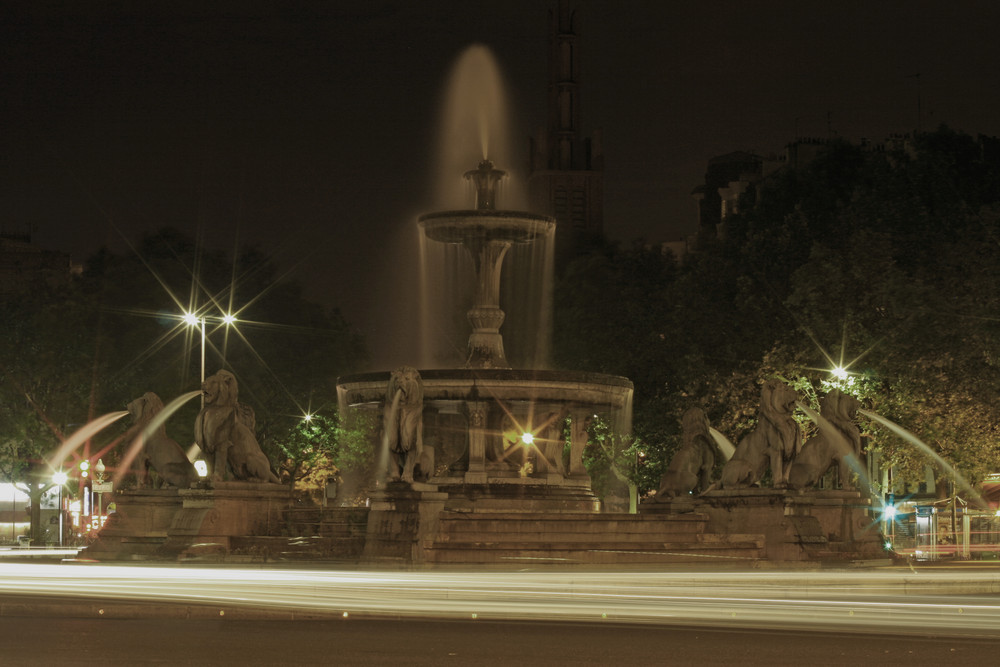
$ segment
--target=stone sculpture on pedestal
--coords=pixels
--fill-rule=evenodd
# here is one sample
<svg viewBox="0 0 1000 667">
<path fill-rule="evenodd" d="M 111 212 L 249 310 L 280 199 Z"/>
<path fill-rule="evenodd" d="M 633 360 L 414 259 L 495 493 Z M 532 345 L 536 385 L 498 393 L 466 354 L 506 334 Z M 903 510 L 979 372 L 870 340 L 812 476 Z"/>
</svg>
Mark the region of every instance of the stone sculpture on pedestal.
<svg viewBox="0 0 1000 667">
<path fill-rule="evenodd" d="M 162 410 L 164 406 L 158 395 L 148 391 L 142 396 L 130 402 L 127 408 L 135 422 L 135 428 L 139 437 L 144 439 L 140 453 L 136 456 L 134 465 L 139 488 L 146 488 L 150 486 L 149 470 L 153 470 L 159 477 L 157 487 L 164 484 L 181 488 L 190 487 L 198 478 L 197 472 L 180 445 L 167 435 L 165 425 L 161 424 L 149 433 L 145 432 L 151 423 Z"/>
<path fill-rule="evenodd" d="M 280 483 L 255 437 L 255 416 L 252 408 L 238 402 L 238 384 L 234 375 L 228 371 L 220 370 L 214 375 L 206 379 L 202 386 L 205 396 L 205 406 L 196 418 L 195 429 L 196 442 L 209 458 L 212 464 L 211 479 L 219 481 L 228 479 L 230 470 L 233 478 L 240 481 Z"/>
<path fill-rule="evenodd" d="M 746 488 L 758 483 L 770 465 L 774 488 L 786 488 L 792 462 L 802 447 L 801 429 L 792 416 L 797 402 L 797 392 L 780 380 L 772 379 L 762 385 L 758 422 L 754 430 L 740 441 L 733 456 L 723 469 L 720 486 L 725 489 Z"/>
<path fill-rule="evenodd" d="M 423 443 L 423 386 L 418 370 L 410 366 L 401 366 L 391 373 L 386 396 L 383 418 L 384 437 L 390 460 L 388 474 L 388 480 L 412 483 L 417 478 L 424 480 L 433 473 L 433 462 L 432 449 L 425 450 Z"/>
<path fill-rule="evenodd" d="M 693 491 L 704 491 L 709 488 L 715 460 L 715 445 L 710 433 L 709 421 L 702 408 L 694 407 L 686 411 L 682 419 L 683 439 L 681 447 L 675 454 L 661 478 L 660 487 L 655 497 L 656 501 L 669 500 L 679 496 L 686 495 Z"/>
<path fill-rule="evenodd" d="M 838 464 L 841 487 L 845 489 L 855 488 L 851 478 L 850 456 L 857 462 L 861 462 L 862 450 L 860 429 L 854 422 L 861 404 L 856 398 L 834 388 L 822 401 L 820 415 L 823 419 L 817 434 L 807 441 L 792 466 L 789 476 L 789 485 L 795 488 L 808 488 L 814 486 L 832 465 Z"/>
</svg>

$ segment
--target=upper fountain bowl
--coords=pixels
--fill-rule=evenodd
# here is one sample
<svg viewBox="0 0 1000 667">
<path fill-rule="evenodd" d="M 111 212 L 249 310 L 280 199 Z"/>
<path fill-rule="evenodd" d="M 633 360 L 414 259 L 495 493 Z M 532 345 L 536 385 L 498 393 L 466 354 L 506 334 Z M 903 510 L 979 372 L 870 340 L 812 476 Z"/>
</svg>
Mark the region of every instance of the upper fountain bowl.
<svg viewBox="0 0 1000 667">
<path fill-rule="evenodd" d="M 435 212 L 423 215 L 418 218 L 418 224 L 426 236 L 432 240 L 445 243 L 460 244 L 471 240 L 484 241 L 505 241 L 513 243 L 526 243 L 547 235 L 554 229 L 556 222 L 553 217 L 519 211 L 507 211 L 488 209 L 473 209 Z"/>
</svg>

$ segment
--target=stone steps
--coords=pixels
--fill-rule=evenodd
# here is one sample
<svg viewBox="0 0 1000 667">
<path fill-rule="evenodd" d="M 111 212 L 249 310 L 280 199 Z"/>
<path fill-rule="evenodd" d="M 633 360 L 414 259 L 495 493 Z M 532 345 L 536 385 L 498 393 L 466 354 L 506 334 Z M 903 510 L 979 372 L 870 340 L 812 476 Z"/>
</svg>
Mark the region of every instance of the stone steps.
<svg viewBox="0 0 1000 667">
<path fill-rule="evenodd" d="M 679 515 L 657 515 L 599 514 L 443 513 L 440 518 L 435 538 L 424 545 L 427 562 L 434 565 L 577 564 L 581 565 L 683 563 L 756 560 L 762 556 L 764 544 L 763 535 L 722 535 L 704 533 L 705 516 L 692 513 Z"/>
<path fill-rule="evenodd" d="M 506 536 L 516 535 L 525 540 L 551 540 L 554 535 L 563 540 L 592 540 L 597 536 L 614 535 L 618 540 L 630 536 L 697 535 L 703 532 L 706 518 L 702 515 L 695 514 L 656 516 L 620 514 L 562 513 L 557 514 L 533 513 L 443 513 L 440 518 L 437 540 L 465 540 L 471 535 L 490 535 L 500 531 Z"/>
<path fill-rule="evenodd" d="M 239 537 L 230 539 L 230 551 L 233 557 L 245 557 L 250 560 L 275 561 L 351 560 L 356 561 L 360 556 L 364 548 L 365 538 L 363 534 L 355 537 Z"/>
<path fill-rule="evenodd" d="M 571 543 L 518 543 L 514 542 L 434 544 L 425 551 L 428 562 L 436 565 L 507 564 L 529 563 L 561 565 L 569 564 L 592 565 L 604 564 L 715 563 L 722 561 L 739 562 L 754 561 L 760 559 L 763 546 L 763 539 L 747 536 L 744 540 L 730 538 L 723 541 L 713 541 L 604 544 L 575 542 Z"/>
<path fill-rule="evenodd" d="M 294 535 L 307 536 L 316 536 L 326 538 L 364 538 L 367 525 L 367 508 L 293 508 L 285 511 L 285 517 L 289 532 Z"/>
</svg>

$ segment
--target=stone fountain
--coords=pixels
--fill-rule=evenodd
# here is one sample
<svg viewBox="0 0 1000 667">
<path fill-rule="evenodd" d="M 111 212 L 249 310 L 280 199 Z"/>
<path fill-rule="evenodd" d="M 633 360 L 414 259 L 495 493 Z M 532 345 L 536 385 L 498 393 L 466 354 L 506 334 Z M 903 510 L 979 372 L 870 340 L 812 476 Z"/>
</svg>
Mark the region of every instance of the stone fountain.
<svg viewBox="0 0 1000 667">
<path fill-rule="evenodd" d="M 464 176 L 475 185 L 476 208 L 429 213 L 418 218 L 419 228 L 430 241 L 463 246 L 474 263 L 474 300 L 467 314 L 471 326 L 464 368 L 419 370 L 423 401 L 423 442 L 459 441 L 464 453 L 455 461 L 445 461 L 416 482 L 389 482 L 374 494 L 366 553 L 375 556 L 386 553 L 407 559 L 409 548 L 431 533 L 440 512 L 533 512 L 598 513 L 600 506 L 582 462 L 588 423 L 596 413 L 625 421 L 631 403 L 632 385 L 626 378 L 590 373 L 511 368 L 506 358 L 501 330 L 506 315 L 500 307 L 501 275 L 505 257 L 513 244 L 529 244 L 554 232 L 555 220 L 545 215 L 498 209 L 497 187 L 506 174 L 486 159 Z M 338 381 L 339 400 L 344 409 L 391 410 L 390 372 L 346 376 Z M 564 427 L 568 418 L 570 435 L 568 463 L 564 461 Z"/>
</svg>

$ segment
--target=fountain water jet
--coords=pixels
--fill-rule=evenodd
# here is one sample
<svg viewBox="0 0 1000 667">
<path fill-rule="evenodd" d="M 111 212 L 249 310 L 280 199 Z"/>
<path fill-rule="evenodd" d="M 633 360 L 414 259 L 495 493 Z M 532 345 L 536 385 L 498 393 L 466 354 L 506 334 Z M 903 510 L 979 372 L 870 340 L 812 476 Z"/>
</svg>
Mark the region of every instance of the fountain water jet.
<svg viewBox="0 0 1000 667">
<path fill-rule="evenodd" d="M 132 463 L 141 450 L 147 440 L 182 406 L 189 401 L 204 394 L 202 390 L 195 390 L 181 395 L 164 406 L 143 430 L 134 437 L 114 474 L 113 481 L 117 484 L 130 469 Z M 124 414 L 128 414 L 127 410 Z"/>
<path fill-rule="evenodd" d="M 735 447 L 729 439 L 723 434 L 709 425 L 709 432 L 726 461 L 730 460 L 735 452 Z"/>
<path fill-rule="evenodd" d="M 953 477 L 957 486 L 964 491 L 983 509 L 990 509 L 989 505 L 983 498 L 960 473 L 936 452 L 913 433 L 879 414 L 864 410 L 859 410 L 860 413 L 881 424 L 931 458 L 944 471 Z"/>
<path fill-rule="evenodd" d="M 128 414 L 127 410 L 108 413 L 89 422 L 76 431 L 62 443 L 56 453 L 49 461 L 49 466 L 54 469 L 61 468 L 67 456 L 94 435 L 116 421 Z"/>
<path fill-rule="evenodd" d="M 796 404 L 817 426 L 829 442 L 833 444 L 839 454 L 847 464 L 852 472 L 858 476 L 859 486 L 863 493 L 869 496 L 873 494 L 873 486 L 861 460 L 856 456 L 853 448 L 843 433 L 826 418 L 801 401 Z M 850 481 L 841 479 L 841 485 L 847 485 Z"/>
</svg>

